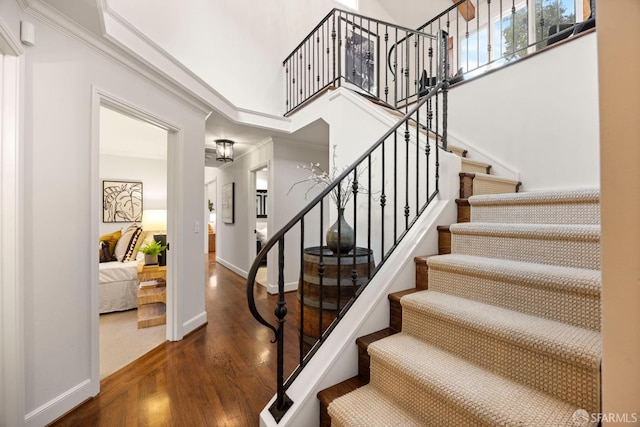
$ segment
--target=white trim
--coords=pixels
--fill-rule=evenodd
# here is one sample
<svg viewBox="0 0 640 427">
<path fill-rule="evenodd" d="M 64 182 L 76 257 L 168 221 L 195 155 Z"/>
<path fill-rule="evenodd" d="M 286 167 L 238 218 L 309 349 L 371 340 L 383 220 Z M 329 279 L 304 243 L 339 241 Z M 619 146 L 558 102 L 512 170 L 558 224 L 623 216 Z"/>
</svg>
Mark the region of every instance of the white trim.
<svg viewBox="0 0 640 427">
<path fill-rule="evenodd" d="M 256 187 L 257 172 L 265 168 L 270 171 L 272 163 L 268 160 L 254 166 L 248 170 L 248 181 L 247 198 L 248 196 L 247 223 L 253 226 L 248 228 L 247 238 L 249 243 L 248 260 L 248 266 L 252 265 L 257 255 L 256 244 L 256 204 Z M 272 215 L 267 215 L 267 219 L 268 229 L 272 229 L 271 225 Z M 267 182 L 267 189 L 271 188 L 271 180 L 269 175 Z M 269 208 L 271 199 L 267 197 L 267 211 L 269 214 Z"/>
<path fill-rule="evenodd" d="M 4 21 L 0 17 L 0 347 L 3 351 L 0 355 L 0 426 L 24 426 L 25 405 L 24 340 L 23 249 L 22 245 L 23 239 L 23 172 L 21 144 L 22 132 L 22 86 L 23 76 L 21 56 L 24 52 Z"/>
<path fill-rule="evenodd" d="M 499 177 L 520 181 L 520 172 L 503 162 L 490 155 L 484 150 L 476 145 L 463 140 L 450 131 L 448 131 L 448 143 L 458 147 L 467 149 L 472 155 L 469 160 L 481 161 L 491 165 L 491 173 Z"/>
<path fill-rule="evenodd" d="M 207 314 L 205 310 L 203 312 L 195 316 L 191 319 L 183 323 L 182 328 L 185 331 L 193 331 L 207 323 Z"/>
<path fill-rule="evenodd" d="M 25 417 L 25 426 L 34 427 L 45 425 L 50 422 L 51 418 L 55 419 L 63 415 L 66 411 L 60 408 L 69 405 L 69 401 L 73 406 L 77 406 L 85 400 L 87 395 L 94 388 L 92 379 L 87 379 L 64 393 L 57 396 L 29 413 Z"/>
<path fill-rule="evenodd" d="M 8 26 L 0 16 L 0 54 L 5 53 L 3 54 L 14 56 L 21 56 L 24 52 L 24 51 L 20 43 L 10 30 Z"/>
<path fill-rule="evenodd" d="M 181 162 L 179 146 L 183 143 L 183 129 L 178 125 L 146 111 L 142 108 L 126 101 L 95 86 L 92 86 L 91 147 L 91 226 L 91 238 L 88 244 L 98 238 L 99 234 L 98 227 L 99 209 L 101 205 L 101 194 L 99 186 L 99 144 L 100 106 L 107 106 L 128 115 L 162 128 L 168 132 L 167 155 L 167 241 L 173 243 L 174 247 L 180 247 L 180 212 L 173 207 L 181 205 L 180 194 L 180 176 L 178 172 Z M 183 336 L 182 325 L 178 325 L 180 295 L 176 285 L 179 279 L 181 266 L 179 260 L 174 256 L 174 252 L 167 251 L 167 311 L 166 336 L 167 340 L 180 340 Z M 93 396 L 99 392 L 99 313 L 98 267 L 97 263 L 92 263 L 91 268 L 91 379 L 94 384 L 92 388 Z"/>
<path fill-rule="evenodd" d="M 129 55 L 118 48 L 103 40 L 96 35 L 65 16 L 47 4 L 41 1 L 30 1 L 18 0 L 19 4 L 25 12 L 68 37 L 82 44 L 104 58 L 129 70 L 150 82 L 185 101 L 191 107 L 197 111 L 206 113 L 210 111 L 209 103 L 205 101 L 195 92 L 186 91 L 184 87 L 174 80 L 167 79 L 166 76 L 156 70 L 151 69 L 143 60 L 136 56 Z M 102 14 L 99 14 L 102 25 L 104 25 Z"/>
<path fill-rule="evenodd" d="M 102 0 L 103 5 L 105 32 L 104 37 L 122 50 L 142 60 L 148 68 L 162 75 L 179 86 L 186 92 L 210 106 L 231 121 L 284 132 L 291 132 L 291 120 L 281 116 L 237 107 L 230 101 L 224 97 L 203 80 L 142 33 L 134 26 L 107 5 L 106 1 Z"/>
<path fill-rule="evenodd" d="M 248 272 L 233 264 L 225 260 L 217 255 L 216 258 L 216 263 L 220 264 L 225 267 L 229 269 L 240 276 L 245 279 L 248 277 Z"/>
</svg>

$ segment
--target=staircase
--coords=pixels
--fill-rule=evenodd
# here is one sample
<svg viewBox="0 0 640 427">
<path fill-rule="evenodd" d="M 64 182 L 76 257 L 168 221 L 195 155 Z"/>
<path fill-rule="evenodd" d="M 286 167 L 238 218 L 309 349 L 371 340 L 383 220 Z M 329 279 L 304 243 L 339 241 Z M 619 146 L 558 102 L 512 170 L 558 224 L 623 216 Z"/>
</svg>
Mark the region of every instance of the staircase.
<svg viewBox="0 0 640 427">
<path fill-rule="evenodd" d="M 571 425 L 577 415 L 599 412 L 601 342 L 600 331 L 600 295 L 599 194 L 597 190 L 579 190 L 515 193 L 518 183 L 511 183 L 511 193 L 486 195 L 470 194 L 486 176 L 486 172 L 465 172 L 461 174 L 461 198 L 458 202 L 459 218 L 471 220 L 442 228 L 439 256 L 416 257 L 416 288 L 390 295 L 390 328 L 356 340 L 360 355 L 358 376 L 318 393 L 321 405 L 320 426 L 347 426 L 399 425 L 406 426 L 517 425 L 556 426 Z M 447 248 L 446 237 L 450 235 L 451 247 Z"/>
</svg>

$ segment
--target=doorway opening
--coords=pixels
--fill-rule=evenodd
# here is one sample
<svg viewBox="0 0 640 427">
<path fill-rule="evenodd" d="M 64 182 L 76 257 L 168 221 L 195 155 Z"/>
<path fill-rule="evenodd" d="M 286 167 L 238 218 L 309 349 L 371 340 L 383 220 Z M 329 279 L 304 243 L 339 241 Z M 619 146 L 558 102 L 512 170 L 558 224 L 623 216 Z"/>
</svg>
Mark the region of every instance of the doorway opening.
<svg viewBox="0 0 640 427">
<path fill-rule="evenodd" d="M 251 210 L 252 216 L 250 222 L 254 228 L 255 242 L 252 242 L 251 247 L 252 258 L 250 261 L 251 265 L 256 256 L 267 241 L 269 236 L 268 223 L 269 170 L 267 165 L 263 165 L 251 172 L 251 186 L 254 191 L 249 193 L 254 196 L 255 205 L 255 209 Z M 256 282 L 263 286 L 268 287 L 268 267 L 266 258 L 262 263 L 256 276 Z"/>
<path fill-rule="evenodd" d="M 167 338 L 167 266 L 166 251 L 161 251 L 159 259 L 145 258 L 144 252 L 152 252 L 149 247 L 156 242 L 162 246 L 166 245 L 167 223 L 167 174 L 168 131 L 107 105 L 101 105 L 99 113 L 99 151 L 98 174 L 102 208 L 99 212 L 98 228 L 101 256 L 98 270 L 99 328 L 99 375 L 101 380 L 163 343 Z"/>
</svg>

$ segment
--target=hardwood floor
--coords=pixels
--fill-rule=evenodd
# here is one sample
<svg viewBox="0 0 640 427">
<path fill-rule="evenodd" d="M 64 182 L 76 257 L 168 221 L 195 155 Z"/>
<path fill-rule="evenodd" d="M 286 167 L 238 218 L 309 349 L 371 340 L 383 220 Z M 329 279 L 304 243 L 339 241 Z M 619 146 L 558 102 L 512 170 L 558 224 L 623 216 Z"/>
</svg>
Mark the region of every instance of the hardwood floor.
<svg viewBox="0 0 640 427">
<path fill-rule="evenodd" d="M 209 254 L 206 264 L 205 299 L 208 324 L 192 333 L 181 341 L 165 343 L 102 381 L 100 394 L 54 422 L 50 426 L 127 426 L 259 426 L 259 413 L 275 393 L 276 349 L 272 343 L 273 333 L 255 321 L 247 309 L 245 280 L 215 262 L 214 254 Z M 263 316 L 272 315 L 277 300 L 259 287 L 255 295 L 257 305 Z M 291 320 L 286 323 L 286 334 L 295 336 L 295 293 L 289 293 L 286 298 Z M 297 365 L 297 352 L 294 338 L 285 358 L 285 373 L 291 372 Z"/>
</svg>

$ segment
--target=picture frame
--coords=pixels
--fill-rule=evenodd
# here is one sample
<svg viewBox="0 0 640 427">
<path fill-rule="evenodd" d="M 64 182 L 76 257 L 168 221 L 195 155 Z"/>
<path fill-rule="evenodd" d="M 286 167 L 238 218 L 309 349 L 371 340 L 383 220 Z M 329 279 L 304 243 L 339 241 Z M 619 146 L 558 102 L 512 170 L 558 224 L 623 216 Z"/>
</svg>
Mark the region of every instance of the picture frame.
<svg viewBox="0 0 640 427">
<path fill-rule="evenodd" d="M 379 36 L 368 29 L 358 25 L 342 17 L 340 19 L 340 29 L 341 53 L 342 57 L 341 64 L 341 72 L 347 82 L 369 94 L 379 97 L 379 74 L 378 70 L 379 58 Z"/>
<path fill-rule="evenodd" d="M 233 182 L 224 185 L 222 191 L 222 217 L 223 223 L 228 224 L 234 224 L 235 218 L 235 209 L 234 205 L 235 191 L 235 185 Z"/>
<path fill-rule="evenodd" d="M 120 223 L 141 222 L 142 218 L 143 204 L 143 183 L 139 181 L 103 180 L 103 223 Z"/>
</svg>

